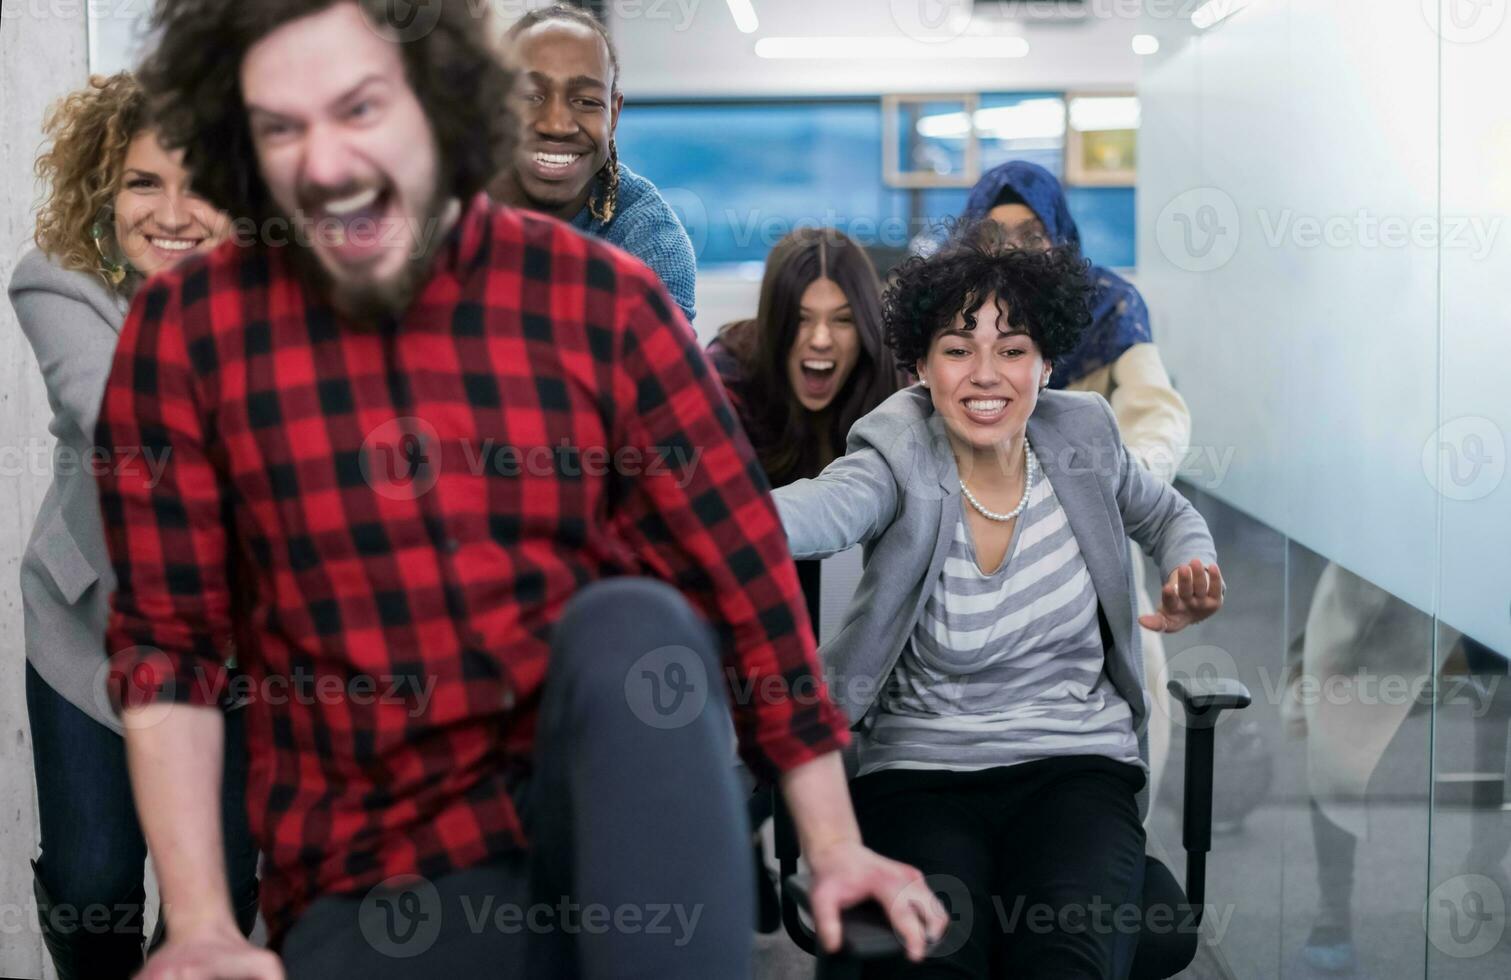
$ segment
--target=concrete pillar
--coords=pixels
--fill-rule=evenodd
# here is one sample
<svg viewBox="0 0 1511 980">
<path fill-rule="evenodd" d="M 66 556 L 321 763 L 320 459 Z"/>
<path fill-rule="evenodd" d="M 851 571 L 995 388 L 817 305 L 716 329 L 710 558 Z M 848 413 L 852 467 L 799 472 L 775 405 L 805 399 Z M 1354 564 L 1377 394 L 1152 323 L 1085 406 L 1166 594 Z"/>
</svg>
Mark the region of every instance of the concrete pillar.
<svg viewBox="0 0 1511 980">
<path fill-rule="evenodd" d="M 0 302 L 0 976 L 43 978 L 46 957 L 35 917 L 29 860 L 35 855 L 37 839 L 35 794 L 23 682 L 22 602 L 19 592 L 20 559 L 50 474 L 31 471 L 29 447 L 51 440 L 46 431 L 50 411 L 38 367 L 8 302 Z M 41 120 L 52 101 L 87 81 L 88 37 L 85 0 L 0 0 L 0 143 L 0 284 L 8 284 L 17 259 L 31 244 L 37 189 L 32 168 L 41 142 Z M 46 977 L 53 977 L 50 961 L 46 962 Z"/>
</svg>

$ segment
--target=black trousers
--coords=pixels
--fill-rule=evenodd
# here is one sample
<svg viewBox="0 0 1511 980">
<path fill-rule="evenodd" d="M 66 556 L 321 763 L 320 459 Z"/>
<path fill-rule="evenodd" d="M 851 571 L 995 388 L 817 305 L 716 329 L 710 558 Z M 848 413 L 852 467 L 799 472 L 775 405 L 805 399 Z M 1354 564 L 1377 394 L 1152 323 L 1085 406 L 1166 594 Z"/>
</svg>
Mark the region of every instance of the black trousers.
<svg viewBox="0 0 1511 980">
<path fill-rule="evenodd" d="M 754 891 L 744 795 L 738 790 L 725 691 L 712 632 L 670 585 L 643 579 L 619 578 L 590 585 L 571 600 L 555 630 L 536 734 L 534 775 L 514 793 L 531 846 L 529 853 L 504 854 L 483 865 L 356 895 L 325 896 L 312 903 L 289 931 L 280 950 L 289 980 L 330 980 L 335 977 L 540 978 L 738 978 L 748 976 L 751 960 Z"/>
<path fill-rule="evenodd" d="M 971 772 L 912 770 L 886 770 L 856 779 L 850 786 L 865 843 L 882 854 L 919 867 L 951 913 L 952 925 L 932 957 L 919 967 L 897 960 L 870 965 L 866 978 L 1022 978 L 1026 980 L 1101 980 L 1126 976 L 1138 939 L 1145 839 L 1134 797 L 1146 779 L 1139 768 L 1097 756 L 1072 756 Z"/>
</svg>

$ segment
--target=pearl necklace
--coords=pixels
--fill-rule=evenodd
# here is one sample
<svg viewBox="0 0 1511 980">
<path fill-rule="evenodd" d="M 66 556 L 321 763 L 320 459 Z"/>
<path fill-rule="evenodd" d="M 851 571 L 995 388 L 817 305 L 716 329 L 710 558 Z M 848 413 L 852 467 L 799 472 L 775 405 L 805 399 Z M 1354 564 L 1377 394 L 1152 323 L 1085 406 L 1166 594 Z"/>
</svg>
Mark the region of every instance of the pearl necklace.
<svg viewBox="0 0 1511 980">
<path fill-rule="evenodd" d="M 978 513 L 992 521 L 1001 522 L 1012 521 L 1021 514 L 1028 504 L 1037 468 L 1036 460 L 1025 436 L 1025 458 L 1026 472 L 1025 485 L 1021 500 L 1013 510 L 1004 514 L 992 511 L 983 506 L 971 492 L 962 478 L 960 484 L 965 497 Z"/>
</svg>

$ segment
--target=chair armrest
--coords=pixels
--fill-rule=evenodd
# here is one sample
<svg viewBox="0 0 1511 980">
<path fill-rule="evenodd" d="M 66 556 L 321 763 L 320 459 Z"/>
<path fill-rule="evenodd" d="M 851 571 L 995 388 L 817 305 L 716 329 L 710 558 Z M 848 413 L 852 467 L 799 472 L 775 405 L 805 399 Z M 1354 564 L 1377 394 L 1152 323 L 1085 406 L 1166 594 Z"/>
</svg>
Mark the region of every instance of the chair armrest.
<svg viewBox="0 0 1511 980">
<path fill-rule="evenodd" d="M 1176 678 L 1168 682 L 1167 689 L 1184 707 L 1188 714 L 1204 714 L 1214 708 L 1218 711 L 1245 708 L 1252 703 L 1251 693 L 1243 683 L 1233 678 Z"/>
<path fill-rule="evenodd" d="M 811 878 L 808 872 L 798 870 L 799 851 L 795 829 L 779 790 L 773 789 L 772 807 L 775 824 L 775 841 L 781 882 L 780 903 L 784 928 L 794 943 L 807 953 L 821 956 L 812 922 L 810 896 Z M 891 927 L 886 911 L 879 902 L 868 901 L 841 911 L 842 942 L 840 955 L 858 959 L 878 959 L 905 955 L 904 946 Z"/>
<path fill-rule="evenodd" d="M 892 929 L 885 910 L 880 903 L 870 900 L 841 911 L 842 941 L 840 954 L 859 960 L 881 959 L 902 956 L 905 952 L 903 944 Z M 784 893 L 812 920 L 809 890 L 811 886 L 810 876 L 804 871 L 786 877 L 783 883 Z M 810 941 L 815 943 L 812 929 L 804 929 Z"/>
<path fill-rule="evenodd" d="M 1215 727 L 1223 711 L 1243 709 L 1250 705 L 1252 697 L 1245 685 L 1233 678 L 1172 678 L 1166 688 L 1184 707 L 1187 736 L 1184 767 L 1183 844 L 1187 854 L 1186 896 L 1199 915 L 1204 901 L 1206 855 L 1211 849 Z"/>
</svg>

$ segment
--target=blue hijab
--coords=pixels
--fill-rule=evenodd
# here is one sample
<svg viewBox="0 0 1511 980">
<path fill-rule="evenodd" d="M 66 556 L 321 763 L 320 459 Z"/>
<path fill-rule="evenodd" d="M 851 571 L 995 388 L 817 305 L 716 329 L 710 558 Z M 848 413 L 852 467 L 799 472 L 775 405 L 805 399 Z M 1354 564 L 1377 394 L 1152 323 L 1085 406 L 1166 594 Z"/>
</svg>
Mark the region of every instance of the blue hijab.
<svg viewBox="0 0 1511 980">
<path fill-rule="evenodd" d="M 1134 344 L 1153 342 L 1146 305 L 1134 286 L 1110 270 L 1093 265 L 1090 272 L 1094 285 L 1092 320 L 1075 349 L 1055 362 L 1050 385 L 1060 389 L 1113 362 Z M 1043 167 L 1024 161 L 1012 161 L 989 170 L 970 192 L 963 217 L 973 219 L 984 218 L 1006 192 L 1011 191 L 1038 217 L 1053 245 L 1081 248 L 1080 236 L 1059 181 Z"/>
</svg>

